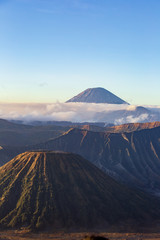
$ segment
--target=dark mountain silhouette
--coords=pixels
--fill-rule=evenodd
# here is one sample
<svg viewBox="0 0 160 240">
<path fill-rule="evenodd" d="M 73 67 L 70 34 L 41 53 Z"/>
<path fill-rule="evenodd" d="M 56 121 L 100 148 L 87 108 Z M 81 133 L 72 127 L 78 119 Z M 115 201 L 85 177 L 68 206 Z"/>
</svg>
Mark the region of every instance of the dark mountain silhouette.
<svg viewBox="0 0 160 240">
<path fill-rule="evenodd" d="M 41 126 L 34 126 L 22 124 L 19 124 L 2 119 L 0 119 L 0 145 L 5 146 L 18 146 L 31 145 L 35 144 L 49 140 L 61 135 L 65 132 L 71 128 L 68 126 L 57 126 L 53 125 Z"/>
<path fill-rule="evenodd" d="M 14 155 L 15 157 L 14 152 L 16 152 L 15 155 L 17 152 L 18 150 L 19 152 L 19 149 L 15 149 L 15 151 L 10 150 L 12 149 L 7 149 L 1 146 L 0 147 L 0 167 L 12 159 L 12 158 Z"/>
<path fill-rule="evenodd" d="M 46 226 L 54 231 L 60 229 L 87 229 L 98 228 L 105 229 L 110 225 L 123 224 L 128 221 L 137 225 L 141 224 L 150 223 L 154 220 L 160 218 L 160 208 L 159 202 L 154 198 L 150 197 L 143 193 L 131 190 L 115 181 L 89 162 L 78 155 L 69 153 L 55 152 L 34 151 L 20 154 L 4 166 L 0 168 L 0 227 L 18 227 L 41 228 Z"/>
<path fill-rule="evenodd" d="M 100 87 L 98 88 L 89 88 L 82 92 L 76 96 L 68 100 L 67 102 L 78 102 L 95 103 L 100 103 L 117 104 L 129 104 L 112 93 L 105 89 Z"/>
<path fill-rule="evenodd" d="M 66 127 L 70 126 L 71 127 L 75 125 L 81 126 L 82 125 L 89 125 L 87 124 L 95 125 L 100 127 L 104 127 L 105 126 L 105 122 L 79 122 L 63 121 L 30 121 L 28 122 L 29 126 L 45 126 L 49 127 L 49 126 Z M 11 120 L 12 123 L 23 124 L 25 123 L 23 121 L 15 120 Z M 111 125 L 113 125 L 112 123 Z"/>
</svg>

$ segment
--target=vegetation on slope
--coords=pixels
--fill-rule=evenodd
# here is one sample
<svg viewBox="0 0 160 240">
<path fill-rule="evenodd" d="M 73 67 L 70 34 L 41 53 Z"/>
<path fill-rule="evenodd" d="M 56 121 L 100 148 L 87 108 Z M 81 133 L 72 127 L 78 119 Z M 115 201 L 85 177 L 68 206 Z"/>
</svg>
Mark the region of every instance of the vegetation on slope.
<svg viewBox="0 0 160 240">
<path fill-rule="evenodd" d="M 142 223 L 158 218 L 160 213 L 159 205 L 159 201 L 139 192 L 132 191 L 116 182 L 93 165 L 78 155 L 55 152 L 26 152 L 19 155 L 2 167 L 0 169 L 0 227 L 20 227 L 41 228 L 45 226 L 50 226 L 53 230 L 67 228 L 78 229 L 90 229 L 96 227 L 106 228 L 110 224 L 115 224 L 124 222 L 130 220 Z"/>
</svg>

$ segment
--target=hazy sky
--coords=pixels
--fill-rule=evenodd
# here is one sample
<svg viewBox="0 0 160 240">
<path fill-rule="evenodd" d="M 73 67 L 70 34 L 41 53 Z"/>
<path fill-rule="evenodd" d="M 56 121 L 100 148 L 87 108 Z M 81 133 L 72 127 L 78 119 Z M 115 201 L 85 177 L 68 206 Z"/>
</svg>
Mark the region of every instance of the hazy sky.
<svg viewBox="0 0 160 240">
<path fill-rule="evenodd" d="M 160 7 L 160 0 L 0 0 L 0 102 L 48 102 L 65 101 L 70 98 L 89 87 L 103 87 L 132 104 L 149 104 L 160 105 Z"/>
</svg>

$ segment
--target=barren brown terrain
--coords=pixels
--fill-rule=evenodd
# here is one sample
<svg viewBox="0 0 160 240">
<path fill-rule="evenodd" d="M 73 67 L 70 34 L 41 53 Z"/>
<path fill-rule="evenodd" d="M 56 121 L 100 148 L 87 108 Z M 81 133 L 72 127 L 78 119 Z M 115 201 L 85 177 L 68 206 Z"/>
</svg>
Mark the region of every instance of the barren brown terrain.
<svg viewBox="0 0 160 240">
<path fill-rule="evenodd" d="M 0 232 L 0 240 L 46 240 L 81 240 L 88 236 L 94 235 L 103 236 L 111 240 L 156 240 L 160 239 L 160 233 L 103 233 L 99 234 L 95 233 L 56 233 L 52 234 L 48 233 L 32 233 L 24 231 L 16 231 L 10 230 L 12 231 L 5 231 Z"/>
</svg>

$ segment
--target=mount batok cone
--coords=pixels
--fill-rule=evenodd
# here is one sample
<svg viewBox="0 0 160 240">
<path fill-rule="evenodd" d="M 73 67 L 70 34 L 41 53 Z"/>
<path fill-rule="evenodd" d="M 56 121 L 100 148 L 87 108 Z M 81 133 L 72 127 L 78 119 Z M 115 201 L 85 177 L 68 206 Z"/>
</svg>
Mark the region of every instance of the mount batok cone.
<svg viewBox="0 0 160 240">
<path fill-rule="evenodd" d="M 77 95 L 67 101 L 68 102 L 77 102 L 94 103 L 100 103 L 117 104 L 129 104 L 123 100 L 115 95 L 109 91 L 103 88 L 99 88 L 101 87 L 97 88 L 89 88 Z"/>
<path fill-rule="evenodd" d="M 115 181 L 89 162 L 78 155 L 70 153 L 37 151 L 31 151 L 19 155 L 13 159 L 7 164 L 0 168 L 0 227 L 25 227 L 35 229 L 41 229 L 45 227 L 54 231 L 65 229 L 79 230 L 100 229 L 108 229 L 108 226 L 118 224 L 122 225 L 125 223 L 132 222 L 138 226 L 140 222 L 144 225 L 146 222 L 150 224 L 160 216 L 160 206 L 159 201 L 143 193 L 131 190 Z"/>
</svg>

